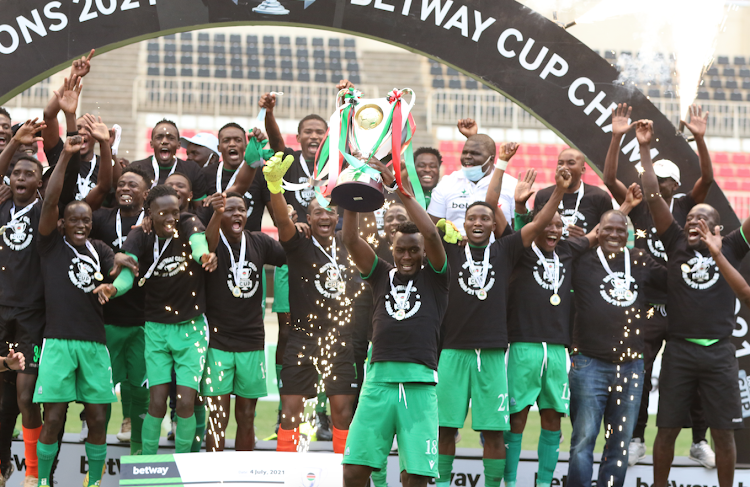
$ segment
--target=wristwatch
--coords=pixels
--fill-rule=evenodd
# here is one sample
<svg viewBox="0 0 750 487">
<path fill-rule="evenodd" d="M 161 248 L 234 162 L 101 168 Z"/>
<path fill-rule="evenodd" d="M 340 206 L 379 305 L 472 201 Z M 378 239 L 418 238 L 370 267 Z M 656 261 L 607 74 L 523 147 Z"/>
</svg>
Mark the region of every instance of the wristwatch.
<svg viewBox="0 0 750 487">
<path fill-rule="evenodd" d="M 394 178 L 394 180 L 391 186 L 388 186 L 384 184 L 384 188 L 387 192 L 391 193 L 395 192 L 398 188 L 398 185 L 396 180 Z"/>
</svg>

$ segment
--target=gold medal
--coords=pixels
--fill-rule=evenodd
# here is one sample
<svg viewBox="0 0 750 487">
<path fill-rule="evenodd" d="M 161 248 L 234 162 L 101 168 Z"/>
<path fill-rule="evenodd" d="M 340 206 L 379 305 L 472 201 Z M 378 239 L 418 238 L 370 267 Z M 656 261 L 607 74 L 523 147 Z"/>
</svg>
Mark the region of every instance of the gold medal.
<svg viewBox="0 0 750 487">
<path fill-rule="evenodd" d="M 483 301 L 484 300 L 487 298 L 487 293 L 484 289 L 480 289 L 476 291 L 476 295 L 478 299 Z"/>
<path fill-rule="evenodd" d="M 337 285 L 337 289 L 339 293 L 344 293 L 345 291 L 346 283 L 342 281 L 339 281 Z"/>
<path fill-rule="evenodd" d="M 102 281 L 104 277 L 102 273 L 97 271 L 94 275 L 94 278 L 98 281 Z"/>
<path fill-rule="evenodd" d="M 395 316 L 397 320 L 401 321 L 401 320 L 405 319 L 406 312 L 402 309 L 397 311 Z"/>
<path fill-rule="evenodd" d="M 146 277 L 142 278 L 138 281 L 138 285 L 139 287 L 143 287 L 144 286 L 146 282 Z"/>
<path fill-rule="evenodd" d="M 682 272 L 685 273 L 690 273 L 692 269 L 688 264 L 682 264 L 681 267 Z"/>
<path fill-rule="evenodd" d="M 553 306 L 557 306 L 561 303 L 561 299 L 559 295 L 556 293 L 550 297 L 550 302 Z"/>
<path fill-rule="evenodd" d="M 241 290 L 239 286 L 235 286 L 232 291 L 233 296 L 237 298 L 239 298 L 242 294 Z"/>
</svg>

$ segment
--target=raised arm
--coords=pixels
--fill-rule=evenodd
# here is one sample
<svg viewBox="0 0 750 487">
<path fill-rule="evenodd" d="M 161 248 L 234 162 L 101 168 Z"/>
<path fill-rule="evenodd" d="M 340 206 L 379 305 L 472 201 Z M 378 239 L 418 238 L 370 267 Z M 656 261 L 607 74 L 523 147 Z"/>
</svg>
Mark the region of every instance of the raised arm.
<svg viewBox="0 0 750 487">
<path fill-rule="evenodd" d="M 113 171 L 111 145 L 110 144 L 110 132 L 108 128 L 102 121 L 101 117 L 95 117 L 89 114 L 85 114 L 83 118 L 85 124 L 85 128 L 89 135 L 99 143 L 101 157 L 97 183 L 86 196 L 85 200 L 93 210 L 100 208 L 105 198 L 109 193 L 112 187 L 112 175 Z M 92 159 L 92 165 L 96 159 Z"/>
<path fill-rule="evenodd" d="M 716 226 L 712 235 L 705 221 L 701 220 L 698 223 L 698 230 L 702 239 L 706 244 L 711 254 L 721 273 L 736 295 L 738 299 L 747 306 L 750 306 L 750 286 L 738 270 L 734 268 L 731 264 L 721 252 L 722 244 L 722 238 L 720 234 L 720 227 Z"/>
<path fill-rule="evenodd" d="M 643 190 L 644 196 L 649 206 L 658 236 L 662 234 L 669 228 L 673 220 L 673 216 L 668 205 L 661 195 L 659 189 L 658 179 L 654 171 L 650 153 L 650 143 L 653 136 L 653 122 L 649 120 L 639 120 L 636 126 L 636 134 L 640 147 L 641 162 L 644 172 L 642 176 Z"/>
<path fill-rule="evenodd" d="M 468 118 L 458 120 L 457 125 L 459 132 L 467 138 L 467 139 L 474 135 L 478 134 L 478 126 L 475 120 Z"/>
<path fill-rule="evenodd" d="M 486 193 L 485 202 L 489 204 L 494 208 L 498 206 L 499 199 L 501 194 L 502 184 L 502 180 L 506 169 L 511 159 L 518 149 L 519 145 L 514 142 L 510 142 L 502 144 L 498 153 L 498 159 L 495 164 L 495 168 Z"/>
<path fill-rule="evenodd" d="M 283 196 L 282 179 L 294 160 L 293 156 L 289 155 L 282 161 L 283 153 L 278 151 L 268 162 L 263 169 L 263 173 L 267 183 L 270 194 L 270 201 L 279 235 L 279 240 L 283 242 L 291 240 L 297 232 L 296 228 L 287 210 L 287 203 Z"/>
<path fill-rule="evenodd" d="M 269 93 L 260 96 L 259 103 L 260 108 L 266 108 L 265 127 L 269 142 L 270 147 L 276 152 L 284 152 L 286 148 L 280 129 L 274 115 L 274 110 L 276 102 L 276 96 Z"/>
<path fill-rule="evenodd" d="M 367 274 L 372 270 L 376 255 L 368 243 L 360 236 L 358 218 L 358 213 L 348 210 L 344 210 L 342 233 L 344 243 L 348 252 L 361 274 Z"/>
<path fill-rule="evenodd" d="M 531 222 L 526 225 L 520 230 L 524 246 L 529 248 L 538 235 L 542 233 L 553 217 L 556 212 L 565 192 L 569 186 L 571 181 L 571 176 L 569 170 L 563 166 L 558 166 L 556 170 L 555 177 L 556 186 L 550 198 Z"/>
<path fill-rule="evenodd" d="M 213 208 L 214 212 L 206 228 L 205 234 L 208 246 L 210 252 L 215 252 L 220 242 L 220 236 L 221 220 L 223 216 L 226 205 L 226 193 L 216 193 L 206 198 L 206 200 Z"/>
<path fill-rule="evenodd" d="M 60 138 L 59 131 L 59 125 L 57 117 L 60 107 L 57 97 L 53 91 L 53 94 L 44 110 L 43 115 L 46 126 L 42 133 L 44 148 L 48 150 L 54 148 L 57 144 Z M 73 61 L 70 74 L 70 79 L 77 77 L 83 78 L 90 71 L 91 65 L 90 61 L 95 51 L 93 48 L 87 57 L 83 56 L 79 59 Z M 65 91 L 66 86 L 64 84 L 60 91 Z"/>
<path fill-rule="evenodd" d="M 709 112 L 702 112 L 702 107 L 693 104 L 690 108 L 690 123 L 685 123 L 686 127 L 690 130 L 694 137 L 697 146 L 699 157 L 701 173 L 701 177 L 696 181 L 692 191 L 692 196 L 696 203 L 703 203 L 714 180 L 712 165 L 710 157 L 704 137 L 706 130 Z"/>
<path fill-rule="evenodd" d="M 629 215 L 633 208 L 642 203 L 643 197 L 642 191 L 640 187 L 637 183 L 632 183 L 627 189 L 625 200 L 620 206 L 619 211 L 626 215 Z"/>
<path fill-rule="evenodd" d="M 44 236 L 52 234 L 57 228 L 57 222 L 59 218 L 59 213 L 58 204 L 63 185 L 64 174 L 68 164 L 72 156 L 80 151 L 83 137 L 76 135 L 66 138 L 64 149 L 59 161 L 55 166 L 52 174 L 48 183 L 42 207 L 42 212 L 39 223 L 39 233 Z"/>
<path fill-rule="evenodd" d="M 626 104 L 618 104 L 617 108 L 612 110 L 612 137 L 605 161 L 603 173 L 603 181 L 617 202 L 622 205 L 626 197 L 627 187 L 617 177 L 620 148 L 623 136 L 632 129 L 635 124 L 630 122 L 630 116 L 633 109 Z"/>
<path fill-rule="evenodd" d="M 234 192 L 243 195 L 248 191 L 251 186 L 255 176 L 259 162 L 257 161 L 262 161 L 262 155 L 260 152 L 260 145 L 257 143 L 262 143 L 266 138 L 265 134 L 258 128 L 254 128 L 250 133 L 250 139 L 247 146 L 245 156 L 245 161 L 238 170 L 237 177 L 234 184 L 227 189 L 226 192 Z"/>
<path fill-rule="evenodd" d="M 28 120 L 20 127 L 16 133 L 7 144 L 5 148 L 0 155 L 0 175 L 5 175 L 9 168 L 11 162 L 19 147 L 23 145 L 31 145 L 41 140 L 41 138 L 34 136 L 37 132 L 45 127 L 45 122 L 37 122 L 36 118 L 32 120 Z"/>
</svg>

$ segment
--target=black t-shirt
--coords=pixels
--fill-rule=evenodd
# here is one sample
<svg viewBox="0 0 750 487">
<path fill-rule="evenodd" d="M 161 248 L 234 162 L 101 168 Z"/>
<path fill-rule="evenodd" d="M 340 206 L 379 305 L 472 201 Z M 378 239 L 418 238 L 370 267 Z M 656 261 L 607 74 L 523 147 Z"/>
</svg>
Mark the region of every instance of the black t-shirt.
<svg viewBox="0 0 750 487">
<path fill-rule="evenodd" d="M 195 215 L 184 213 L 180 215 L 178 227 L 179 238 L 172 240 L 162 254 L 153 273 L 146 281 L 143 287 L 145 294 L 145 320 L 165 324 L 177 324 L 191 319 L 204 313 L 205 309 L 204 272 L 201 266 L 192 258 L 189 237 L 194 234 L 204 232 L 204 227 Z M 139 280 L 145 277 L 154 260 L 154 243 L 157 238 L 155 231 L 146 235 L 141 228 L 135 228 L 130 232 L 122 250 L 137 257 L 139 264 Z M 159 252 L 163 249 L 166 240 L 159 238 Z"/>
<path fill-rule="evenodd" d="M 192 186 L 193 200 L 199 200 L 207 195 L 209 186 L 206 181 L 202 168 L 195 162 L 191 160 L 185 161 L 177 158 L 176 166 L 174 172 L 183 174 L 190 179 Z M 148 156 L 148 158 L 132 162 L 131 165 L 143 169 L 153 180 L 154 176 L 154 171 L 152 162 L 153 158 Z M 163 184 L 172 172 L 171 167 L 164 167 L 159 165 L 159 175 L 157 184 Z"/>
<path fill-rule="evenodd" d="M 581 183 L 584 190 L 584 194 L 578 207 L 578 213 L 575 212 L 576 205 L 579 193 L 565 193 L 562 201 L 564 209 L 558 211 L 565 221 L 580 227 L 587 233 L 591 231 L 599 222 L 602 215 L 607 211 L 613 209 L 611 199 L 608 193 L 595 186 L 590 185 L 586 183 Z M 556 186 L 550 186 L 539 191 L 535 197 L 534 208 L 534 212 L 538 213 L 550 198 Z M 567 229 L 563 230 L 563 239 L 568 237 Z"/>
<path fill-rule="evenodd" d="M 134 287 L 124 295 L 111 299 L 104 307 L 104 322 L 111 325 L 124 326 L 143 326 L 145 320 L 144 316 L 145 296 L 144 289 L 136 285 L 138 279 L 134 278 Z M 139 217 L 136 215 L 131 217 L 121 216 L 121 224 L 122 242 L 118 236 L 116 222 L 118 209 L 101 208 L 93 212 L 92 227 L 90 237 L 103 241 L 115 252 L 120 251 L 133 225 L 137 223 Z"/>
<path fill-rule="evenodd" d="M 736 298 L 734 293 L 720 272 L 709 252 L 706 248 L 695 250 L 689 248 L 683 229 L 674 221 L 661 236 L 668 256 L 668 313 L 669 327 L 668 334 L 670 338 L 692 338 L 721 339 L 731 336 L 736 324 L 734 309 Z M 723 238 L 722 253 L 733 266 L 737 269 L 750 248 L 738 229 Z M 683 269 L 683 265 L 690 267 L 687 273 Z"/>
<path fill-rule="evenodd" d="M 480 290 L 481 276 L 475 276 L 466 259 L 466 248 L 470 250 L 474 263 L 474 271 L 481 274 L 485 248 L 466 247 L 444 243 L 449 264 L 453 274 L 450 284 L 449 304 L 442 323 L 443 336 L 442 347 L 448 349 L 507 348 L 508 343 L 507 324 L 508 283 L 513 268 L 523 254 L 524 248 L 521 232 L 517 232 L 494 241 L 489 247 L 489 265 L 483 289 L 485 293 Z M 477 296 L 486 296 L 483 301 Z"/>
<path fill-rule="evenodd" d="M 75 200 L 83 200 L 90 190 L 96 186 L 98 181 L 99 163 L 99 156 L 94 155 L 91 161 L 85 161 L 81 160 L 77 178 Z M 83 192 L 84 188 L 87 188 L 84 195 Z M 80 181 L 80 188 L 78 182 L 80 180 Z M 93 172 L 92 169 L 92 163 L 93 165 Z"/>
<path fill-rule="evenodd" d="M 270 200 L 270 194 L 262 172 L 262 168 L 257 168 L 254 179 L 250 187 L 243 196 L 247 209 L 247 221 L 245 229 L 253 232 L 257 231 L 261 231 L 261 225 L 265 207 Z M 214 194 L 220 191 L 216 186 L 216 176 L 219 169 L 218 163 L 213 163 L 203 168 L 204 176 L 209 190 L 208 194 Z M 237 172 L 222 168 L 221 191 L 225 191 L 228 187 L 232 176 Z M 201 220 L 205 223 L 209 221 L 213 213 L 213 207 L 206 207 L 202 209 L 207 215 L 201 216 Z"/>
<path fill-rule="evenodd" d="M 624 285 L 625 271 L 625 260 L 623 252 L 610 258 L 603 254 L 613 274 L 611 277 L 603 266 L 596 249 L 592 249 L 581 256 L 575 265 L 573 280 L 576 313 L 573 334 L 573 343 L 574 353 L 580 353 L 606 362 L 615 363 L 631 361 L 639 357 L 643 352 L 643 340 L 644 328 L 648 325 L 648 304 L 642 288 L 646 282 L 656 286 L 666 286 L 667 270 L 640 249 L 629 250 L 631 279 L 629 289 Z"/>
<path fill-rule="evenodd" d="M 285 264 L 286 258 L 284 251 L 280 244 L 270 237 L 260 232 L 251 232 L 245 229 L 246 246 L 245 257 L 240 267 L 239 282 L 235 283 L 231 258 L 227 246 L 221 240 L 216 250 L 218 265 L 216 271 L 206 274 L 206 313 L 210 327 L 210 347 L 230 352 L 243 352 L 263 350 L 265 338 L 261 304 L 263 299 L 262 284 L 262 269 L 265 264 L 280 266 Z M 230 243 L 235 262 L 239 265 L 241 243 Z M 240 288 L 241 295 L 237 298 L 232 294 L 236 285 Z"/>
<path fill-rule="evenodd" d="M 508 322 L 508 336 L 510 342 L 524 342 L 537 343 L 544 342 L 569 346 L 571 339 L 570 321 L 571 317 L 573 266 L 578 257 L 589 249 L 589 243 L 585 236 L 558 242 L 555 250 L 560 266 L 558 272 L 558 286 L 557 293 L 561 301 L 556 307 L 549 302 L 554 293 L 555 260 L 552 253 L 539 249 L 545 259 L 545 263 L 541 263 L 537 255 L 532 248 L 525 249 L 523 256 L 513 270 L 510 280 L 510 292 Z"/>
<path fill-rule="evenodd" d="M 15 210 L 16 220 L 11 224 L 11 211 L 14 207 L 13 199 L 9 199 L 0 206 L 0 226 L 5 227 L 2 233 L 2 243 L 0 243 L 0 259 L 2 270 L 0 274 L 0 305 L 12 307 L 32 307 L 39 308 L 44 307 L 44 288 L 41 276 L 41 265 L 37 245 L 34 240 L 38 238 L 38 227 L 43 202 L 40 198 L 32 207 L 19 208 Z M 22 213 L 28 208 L 28 213 Z"/>
<path fill-rule="evenodd" d="M 350 262 L 339 231 L 335 237 L 337 268 L 315 244 L 312 238 L 308 239 L 297 233 L 288 241 L 280 242 L 286 253 L 288 270 L 289 298 L 291 317 L 291 327 L 287 347 L 303 347 L 313 350 L 320 339 L 324 340 L 332 336 L 337 341 L 331 352 L 336 354 L 332 362 L 350 362 L 354 358 L 350 341 L 353 326 L 351 300 L 360 285 L 353 282 L 354 267 Z"/>
<path fill-rule="evenodd" d="M 307 183 L 314 173 L 313 168 L 314 161 L 303 161 L 301 151 L 295 151 L 291 148 L 287 148 L 284 153 L 284 157 L 291 154 L 294 158 L 294 162 L 289 168 L 283 179 L 288 182 L 296 184 L 299 183 Z M 310 187 L 296 191 L 285 191 L 284 196 L 288 204 L 292 205 L 297 212 L 299 222 L 306 222 L 307 209 L 310 203 L 315 197 L 314 190 Z M 305 171 L 302 165 L 304 163 L 309 170 L 310 177 Z"/>
<path fill-rule="evenodd" d="M 629 216 L 634 228 L 634 246 L 645 251 L 660 264 L 666 265 L 666 253 L 663 244 L 659 238 L 647 203 L 644 201 L 630 211 Z M 677 224 L 684 228 L 688 212 L 697 204 L 690 193 L 673 197 L 672 214 Z M 644 291 L 650 303 L 665 304 L 667 299 L 666 289 L 657 289 L 647 286 Z"/>
<path fill-rule="evenodd" d="M 374 314 L 373 312 L 372 362 L 407 362 L 425 365 L 433 370 L 437 370 L 440 327 L 445 316 L 448 303 L 450 280 L 450 268 L 448 263 L 442 273 L 436 272 L 428 262 L 424 261 L 424 266 L 413 278 L 413 282 L 407 299 L 402 306 L 398 306 L 391 289 L 391 271 L 395 270 L 394 266 L 377 258 L 373 270 L 366 280 L 373 289 Z M 399 296 L 404 296 L 410 279 L 403 278 L 394 271 L 393 283 Z M 403 311 L 403 319 L 398 319 L 402 314 L 398 311 Z"/>
<path fill-rule="evenodd" d="M 46 324 L 44 338 L 51 338 L 90 341 L 106 344 L 106 338 L 103 319 L 103 311 L 96 295 L 92 291 L 101 283 L 95 279 L 95 267 L 84 259 L 79 258 L 57 231 L 53 231 L 49 236 L 39 236 L 38 247 L 41 258 L 43 279 L 46 292 Z M 114 263 L 114 253 L 106 244 L 98 240 L 89 240 L 98 256 L 101 272 L 106 278 Z M 96 260 L 87 247 L 76 249 L 79 254 L 96 262 Z"/>
</svg>

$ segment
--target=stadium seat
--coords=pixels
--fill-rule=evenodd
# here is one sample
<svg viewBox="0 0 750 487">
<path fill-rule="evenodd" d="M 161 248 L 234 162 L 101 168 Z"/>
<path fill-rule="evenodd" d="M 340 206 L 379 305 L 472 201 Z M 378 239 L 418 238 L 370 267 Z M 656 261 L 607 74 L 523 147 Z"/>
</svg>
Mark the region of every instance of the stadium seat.
<svg viewBox="0 0 750 487">
<path fill-rule="evenodd" d="M 243 65 L 242 56 L 238 55 L 233 55 L 230 62 L 230 65 L 234 67 L 242 67 Z"/>
<path fill-rule="evenodd" d="M 297 36 L 295 40 L 295 45 L 299 47 L 303 47 L 302 46 L 306 47 L 307 45 L 307 38 L 305 37 Z"/>
<path fill-rule="evenodd" d="M 345 77 L 341 71 L 333 71 L 331 75 L 331 82 L 335 84 L 337 83 Z"/>
<path fill-rule="evenodd" d="M 340 47 L 340 39 L 336 38 L 329 38 L 328 41 L 328 47 L 330 48 L 334 47 L 336 48 Z"/>
<path fill-rule="evenodd" d="M 147 71 L 147 75 L 152 76 L 159 76 L 160 74 L 160 68 L 157 66 L 148 66 Z"/>
<path fill-rule="evenodd" d="M 616 54 L 614 51 L 610 50 L 606 50 L 605 52 L 604 50 L 604 59 L 612 61 L 617 59 Z"/>
<path fill-rule="evenodd" d="M 299 58 L 308 58 L 309 56 L 309 52 L 307 48 L 298 48 L 296 51 L 296 56 Z"/>
<path fill-rule="evenodd" d="M 204 66 L 206 65 L 210 65 L 210 61 L 209 56 L 201 54 L 198 58 L 198 65 Z"/>
<path fill-rule="evenodd" d="M 182 67 L 180 72 L 180 76 L 185 77 L 192 77 L 193 75 L 193 69 L 191 68 Z"/>
<path fill-rule="evenodd" d="M 325 58 L 326 56 L 325 50 L 321 48 L 318 48 L 313 50 L 313 58 Z"/>
<path fill-rule="evenodd" d="M 264 46 L 267 45 L 274 45 L 275 43 L 275 38 L 272 36 L 268 35 L 264 35 L 263 38 L 263 42 Z"/>
<path fill-rule="evenodd" d="M 732 162 L 735 164 L 743 164 L 745 165 L 750 164 L 750 154 L 746 153 L 734 153 L 732 157 Z"/>
<path fill-rule="evenodd" d="M 147 47 L 147 51 L 151 52 L 160 50 L 160 47 L 158 42 L 148 42 Z"/>
<path fill-rule="evenodd" d="M 152 64 L 159 64 L 160 62 L 160 56 L 157 54 L 151 53 L 153 54 L 148 54 L 147 59 L 147 63 Z"/>
<path fill-rule="evenodd" d="M 251 56 L 255 56 L 259 55 L 259 51 L 257 46 L 253 45 L 248 45 L 246 48 L 246 55 Z"/>
<path fill-rule="evenodd" d="M 465 88 L 468 89 L 474 90 L 478 89 L 478 83 L 476 80 L 472 79 L 467 79 L 465 83 Z"/>
<path fill-rule="evenodd" d="M 226 38 L 225 34 L 223 33 L 215 33 L 214 36 L 214 43 L 221 43 L 225 42 Z"/>
<path fill-rule="evenodd" d="M 305 70 L 299 70 L 298 73 L 297 80 L 301 82 L 309 82 L 310 80 L 310 75 L 308 70 L 304 69 Z"/>
<path fill-rule="evenodd" d="M 280 64 L 280 68 L 285 69 L 291 69 L 293 68 L 293 64 L 291 60 L 291 58 L 285 58 L 281 60 Z"/>
<path fill-rule="evenodd" d="M 728 164 L 729 162 L 729 158 L 728 153 L 724 152 L 716 152 L 711 155 L 712 162 L 716 164 Z"/>
<path fill-rule="evenodd" d="M 282 57 L 291 57 L 292 55 L 292 51 L 290 48 L 286 47 L 284 48 L 280 48 L 279 52 L 279 56 Z"/>
<path fill-rule="evenodd" d="M 292 70 L 287 68 L 282 70 L 281 79 L 281 80 L 286 81 L 294 81 L 294 77 L 292 71 Z"/>
<path fill-rule="evenodd" d="M 276 80 L 277 78 L 276 70 L 270 68 L 265 70 L 264 77 L 265 80 Z"/>
<path fill-rule="evenodd" d="M 459 72 L 453 68 L 449 67 L 448 67 L 446 71 L 446 75 L 449 76 L 458 76 L 459 74 Z"/>
<path fill-rule="evenodd" d="M 325 70 L 327 67 L 324 59 L 322 58 L 315 58 L 313 68 L 316 70 Z"/>
<path fill-rule="evenodd" d="M 719 75 L 719 71 L 717 67 L 716 66 L 712 66 L 706 71 L 706 75 L 711 76 L 717 76 Z"/>
<path fill-rule="evenodd" d="M 193 37 L 192 32 L 185 32 L 180 34 L 180 40 L 189 41 L 187 40 L 192 41 Z"/>
<path fill-rule="evenodd" d="M 349 48 L 355 48 L 356 46 L 356 40 L 353 38 L 345 38 L 344 41 L 344 47 Z"/>
<path fill-rule="evenodd" d="M 222 67 L 223 68 L 217 68 L 214 73 L 214 77 L 219 78 L 225 78 L 227 77 L 227 73 L 226 69 Z"/>
<path fill-rule="evenodd" d="M 346 50 L 344 58 L 347 60 L 356 60 L 357 58 L 356 52 L 351 50 Z"/>
<path fill-rule="evenodd" d="M 309 70 L 309 63 L 306 58 L 302 58 L 297 61 L 297 69 L 302 69 Z"/>
<path fill-rule="evenodd" d="M 203 32 L 198 34 L 198 41 L 207 42 L 210 40 L 210 37 L 208 33 Z"/>
<path fill-rule="evenodd" d="M 360 76 L 358 72 L 350 72 L 348 78 L 353 84 L 357 85 L 361 83 L 361 81 Z"/>
<path fill-rule="evenodd" d="M 260 62 L 258 56 L 251 56 L 248 58 L 247 65 L 249 67 L 260 67 Z"/>
<path fill-rule="evenodd" d="M 718 88 L 722 88 L 722 83 L 720 78 L 718 77 L 712 77 L 710 81 L 709 87 L 714 89 Z"/>
<path fill-rule="evenodd" d="M 358 62 L 354 61 L 351 61 L 347 63 L 347 65 L 346 69 L 349 71 L 359 71 L 360 69 Z"/>
<path fill-rule="evenodd" d="M 445 88 L 445 82 L 443 78 L 442 77 L 436 78 L 438 77 L 432 79 L 432 87 L 436 89 L 441 89 Z"/>
<path fill-rule="evenodd" d="M 206 54 L 210 52 L 210 50 L 208 44 L 203 43 L 198 45 L 198 50 L 197 48 L 198 53 Z"/>
<path fill-rule="evenodd" d="M 256 67 L 250 67 L 247 78 L 249 79 L 253 79 L 255 80 L 260 79 L 260 73 L 258 68 Z"/>
<path fill-rule="evenodd" d="M 750 68 L 741 68 L 739 72 L 739 77 L 744 78 L 750 78 Z"/>
<path fill-rule="evenodd" d="M 166 52 L 175 52 L 177 51 L 177 47 L 176 44 L 172 43 L 167 43 L 169 44 L 164 44 L 164 49 L 162 49 Z"/>
<path fill-rule="evenodd" d="M 331 58 L 329 64 L 329 70 L 334 71 L 340 71 L 342 68 L 342 66 L 339 58 Z"/>
<path fill-rule="evenodd" d="M 722 75 L 725 77 L 735 77 L 736 75 L 735 69 L 732 67 L 725 67 L 723 70 Z"/>
<path fill-rule="evenodd" d="M 276 67 L 276 61 L 274 57 L 272 56 L 268 56 L 270 57 L 265 57 L 263 65 L 266 68 L 271 68 L 275 69 Z"/>
<path fill-rule="evenodd" d="M 647 96 L 653 98 L 657 98 L 661 97 L 661 92 L 659 89 L 651 88 L 652 89 L 648 89 Z"/>
<path fill-rule="evenodd" d="M 238 44 L 234 44 L 230 46 L 230 51 L 228 52 L 232 55 L 237 55 L 242 54 L 242 49 L 241 45 Z"/>
<path fill-rule="evenodd" d="M 736 79 L 730 79 L 725 82 L 725 88 L 731 90 L 733 90 L 738 88 L 738 83 Z"/>
<path fill-rule="evenodd" d="M 720 65 L 727 65 L 729 64 L 729 60 L 728 56 L 718 56 L 717 60 L 717 64 Z"/>
<path fill-rule="evenodd" d="M 443 68 L 441 64 L 435 63 L 431 63 L 430 74 L 434 76 L 442 76 L 443 74 Z"/>
<path fill-rule="evenodd" d="M 747 78 L 743 80 L 742 87 L 743 90 L 750 90 L 750 78 Z"/>
<path fill-rule="evenodd" d="M 198 73 L 197 76 L 200 77 L 205 78 L 209 78 L 210 76 L 210 70 L 204 67 L 198 69 Z"/>
<path fill-rule="evenodd" d="M 330 49 L 328 55 L 329 59 L 338 59 L 340 62 L 341 56 L 341 51 L 338 49 Z"/>
<path fill-rule="evenodd" d="M 452 89 L 460 89 L 462 88 L 462 84 L 460 79 L 456 77 L 452 77 L 449 81 L 449 88 Z"/>
<path fill-rule="evenodd" d="M 699 89 L 698 93 L 696 98 L 700 100 L 709 100 L 710 98 L 709 93 L 707 90 L 703 89 Z"/>
<path fill-rule="evenodd" d="M 242 38 L 241 35 L 237 34 L 231 34 L 229 39 L 230 41 L 230 43 L 237 44 L 241 43 L 242 42 Z"/>
<path fill-rule="evenodd" d="M 192 53 L 193 51 L 193 46 L 192 44 L 182 43 L 180 51 L 183 53 Z"/>
<path fill-rule="evenodd" d="M 244 75 L 243 70 L 241 66 L 233 66 L 232 68 L 231 77 L 235 79 L 243 79 Z"/>
<path fill-rule="evenodd" d="M 172 64 L 172 65 L 177 63 L 176 57 L 174 53 L 170 54 L 165 54 L 163 61 L 163 64 Z"/>
<path fill-rule="evenodd" d="M 746 65 L 746 58 L 743 56 L 735 56 L 734 58 L 734 62 L 733 64 L 737 66 L 742 66 Z"/>
<path fill-rule="evenodd" d="M 246 44 L 252 44 L 257 45 L 258 43 L 258 36 L 256 35 L 247 35 L 246 38 Z"/>
<path fill-rule="evenodd" d="M 267 57 L 271 57 L 275 56 L 276 52 L 274 47 L 264 46 L 263 51 L 263 56 Z"/>
<path fill-rule="evenodd" d="M 282 45 L 287 46 L 291 45 L 291 40 L 289 36 L 280 36 L 279 39 L 279 45 Z"/>
<path fill-rule="evenodd" d="M 714 91 L 713 100 L 720 101 L 726 101 L 726 94 L 723 89 L 718 89 Z"/>
<path fill-rule="evenodd" d="M 312 46 L 315 47 L 323 47 L 324 45 L 324 40 L 321 38 L 312 38 Z"/>
<path fill-rule="evenodd" d="M 327 83 L 328 79 L 326 73 L 323 71 L 316 71 L 314 79 L 315 82 Z"/>
</svg>

